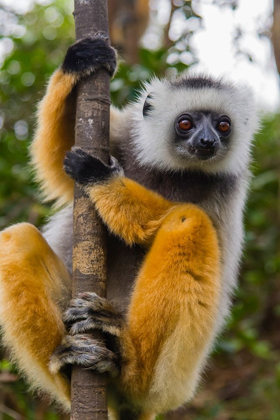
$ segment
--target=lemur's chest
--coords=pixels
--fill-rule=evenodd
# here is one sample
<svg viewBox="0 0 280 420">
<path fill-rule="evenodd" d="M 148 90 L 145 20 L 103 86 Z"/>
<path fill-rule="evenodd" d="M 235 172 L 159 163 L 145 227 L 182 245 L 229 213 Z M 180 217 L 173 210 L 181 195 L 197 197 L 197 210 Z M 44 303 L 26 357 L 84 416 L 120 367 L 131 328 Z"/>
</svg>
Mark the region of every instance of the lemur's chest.
<svg viewBox="0 0 280 420">
<path fill-rule="evenodd" d="M 130 178 L 138 182 L 144 186 L 160 194 L 167 199 L 178 202 L 190 202 L 198 205 L 211 201 L 219 201 L 223 199 L 226 200 L 228 196 L 232 193 L 236 186 L 236 176 L 221 174 L 223 175 L 206 174 L 202 172 L 189 171 L 179 172 L 162 172 L 155 170 L 148 170 L 140 167 L 131 169 L 128 165 L 125 169 L 125 175 Z"/>
</svg>

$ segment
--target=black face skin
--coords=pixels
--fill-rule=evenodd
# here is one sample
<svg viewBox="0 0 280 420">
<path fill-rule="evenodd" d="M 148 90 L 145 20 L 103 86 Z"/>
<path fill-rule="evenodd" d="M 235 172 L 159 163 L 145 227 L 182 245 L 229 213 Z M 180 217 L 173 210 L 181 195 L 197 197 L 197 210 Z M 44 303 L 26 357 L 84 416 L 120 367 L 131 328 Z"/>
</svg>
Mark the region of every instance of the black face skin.
<svg viewBox="0 0 280 420">
<path fill-rule="evenodd" d="M 182 155 L 190 155 L 199 159 L 200 160 L 207 160 L 212 158 L 217 155 L 220 150 L 227 148 L 231 132 L 232 132 L 231 121 L 228 116 L 208 111 L 197 111 L 193 112 L 186 112 L 181 114 L 176 118 L 174 126 L 175 136 L 175 141 L 177 152 Z"/>
</svg>

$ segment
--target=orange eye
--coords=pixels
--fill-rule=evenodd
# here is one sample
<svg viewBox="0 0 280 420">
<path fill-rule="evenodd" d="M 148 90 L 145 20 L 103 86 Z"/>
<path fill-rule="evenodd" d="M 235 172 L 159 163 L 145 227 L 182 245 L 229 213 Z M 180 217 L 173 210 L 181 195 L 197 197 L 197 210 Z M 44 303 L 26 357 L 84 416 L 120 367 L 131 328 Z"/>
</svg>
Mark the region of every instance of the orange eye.
<svg viewBox="0 0 280 420">
<path fill-rule="evenodd" d="M 178 122 L 179 128 L 183 131 L 187 131 L 193 128 L 193 124 L 192 121 L 191 121 L 187 119 L 182 119 L 182 120 Z"/>
<path fill-rule="evenodd" d="M 230 130 L 231 126 L 229 122 L 227 121 L 220 121 L 218 126 L 218 130 L 224 133 L 226 133 Z"/>
</svg>

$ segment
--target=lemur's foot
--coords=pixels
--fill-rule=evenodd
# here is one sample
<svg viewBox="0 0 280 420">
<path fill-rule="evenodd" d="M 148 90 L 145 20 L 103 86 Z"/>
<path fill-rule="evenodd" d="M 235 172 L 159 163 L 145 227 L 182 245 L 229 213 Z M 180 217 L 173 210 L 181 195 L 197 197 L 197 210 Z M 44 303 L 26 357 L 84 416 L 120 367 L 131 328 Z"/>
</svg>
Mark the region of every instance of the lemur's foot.
<svg viewBox="0 0 280 420">
<path fill-rule="evenodd" d="M 109 372 L 112 376 L 116 376 L 120 372 L 119 361 L 117 356 L 111 351 L 106 348 L 101 341 L 82 335 L 66 335 L 64 338 L 60 346 L 57 347 L 50 360 L 49 368 L 52 373 L 57 373 L 69 365 L 78 365 L 88 369 L 94 370 L 96 372 L 100 373 Z"/>
<path fill-rule="evenodd" d="M 108 38 L 101 33 L 98 33 L 94 36 L 85 38 L 70 46 L 67 52 L 61 69 L 66 73 L 76 73 L 85 76 L 89 75 L 102 67 L 106 68 L 111 76 L 113 76 L 116 70 L 117 62 L 117 55 L 115 49 L 109 45 Z"/>
<path fill-rule="evenodd" d="M 119 337 L 120 335 L 123 324 L 123 319 L 122 315 L 114 310 L 113 306 L 109 303 L 107 299 L 100 298 L 96 293 L 80 293 L 77 298 L 72 300 L 68 308 L 64 314 L 64 321 L 69 330 L 70 334 L 74 335 L 91 331 L 93 329 L 97 329 L 114 336 Z"/>
<path fill-rule="evenodd" d="M 69 307 L 64 314 L 64 322 L 71 335 L 65 336 L 60 346 L 57 347 L 50 360 L 50 369 L 52 373 L 56 373 L 69 365 L 79 365 L 100 373 L 109 372 L 112 376 L 116 376 L 120 371 L 120 354 L 119 339 L 124 321 L 122 315 L 115 311 L 112 305 L 105 299 L 101 298 L 94 293 L 80 293 L 77 298 L 72 300 Z M 116 353 L 106 348 L 105 344 L 101 341 L 83 335 L 83 333 L 90 333 L 94 328 L 102 331 L 112 337 L 111 343 L 116 349 Z"/>
<path fill-rule="evenodd" d="M 82 185 L 88 185 L 96 183 L 105 181 L 115 174 L 122 174 L 123 170 L 122 169 L 115 158 L 111 157 L 110 158 L 111 165 L 105 165 L 102 161 L 95 157 L 85 152 L 81 148 L 73 147 L 71 151 L 67 153 L 64 162 L 64 169 L 68 176 L 69 176 L 77 182 Z"/>
</svg>

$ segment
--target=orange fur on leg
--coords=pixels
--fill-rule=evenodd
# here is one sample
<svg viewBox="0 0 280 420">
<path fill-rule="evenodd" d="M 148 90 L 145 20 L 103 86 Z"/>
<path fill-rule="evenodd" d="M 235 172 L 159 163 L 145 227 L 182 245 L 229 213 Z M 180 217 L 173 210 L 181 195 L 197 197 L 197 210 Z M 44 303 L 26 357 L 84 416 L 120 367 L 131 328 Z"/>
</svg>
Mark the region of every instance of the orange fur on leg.
<svg viewBox="0 0 280 420">
<path fill-rule="evenodd" d="M 122 336 L 123 353 L 126 357 L 120 387 L 130 396 L 132 401 L 142 407 L 147 412 L 163 412 L 177 407 L 190 399 L 195 391 L 203 363 L 213 341 L 215 318 L 217 314 L 220 288 L 220 273 L 218 239 L 215 230 L 208 216 L 200 209 L 193 205 L 177 205 L 163 219 L 138 276 L 128 312 L 128 326 Z"/>
<path fill-rule="evenodd" d="M 69 384 L 59 375 L 52 375 L 48 369 L 49 357 L 60 343 L 65 332 L 65 328 L 62 320 L 60 307 L 64 308 L 70 297 L 70 280 L 69 275 L 63 264 L 51 249 L 38 230 L 33 226 L 26 223 L 22 223 L 11 227 L 0 233 L 0 323 L 3 331 L 4 341 L 11 348 L 13 355 L 19 366 L 27 375 L 33 385 L 47 391 L 61 402 L 69 410 Z"/>
</svg>

